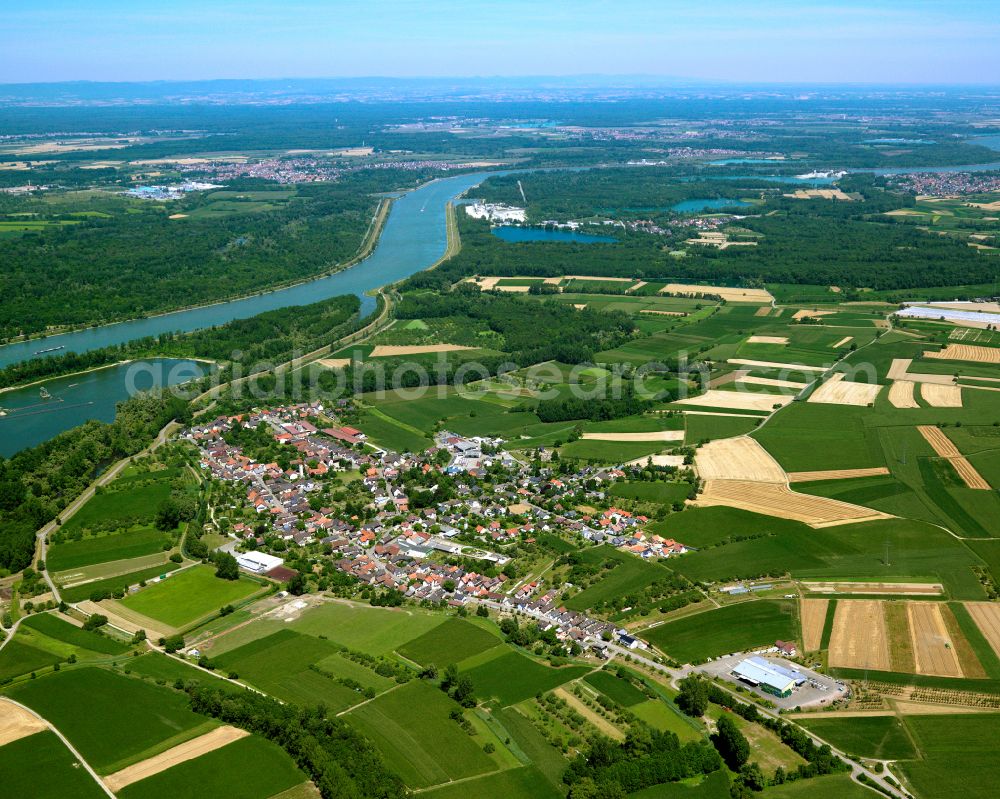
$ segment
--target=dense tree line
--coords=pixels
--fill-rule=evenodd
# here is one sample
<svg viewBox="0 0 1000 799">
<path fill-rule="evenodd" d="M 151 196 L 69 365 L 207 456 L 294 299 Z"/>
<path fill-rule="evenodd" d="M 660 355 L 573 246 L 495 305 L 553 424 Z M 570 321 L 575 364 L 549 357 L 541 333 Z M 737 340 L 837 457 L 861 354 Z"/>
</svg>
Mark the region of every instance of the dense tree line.
<svg viewBox="0 0 1000 799">
<path fill-rule="evenodd" d="M 34 555 L 36 530 L 52 519 L 90 484 L 102 466 L 143 449 L 163 426 L 173 419 L 188 419 L 187 403 L 171 395 L 141 394 L 117 405 L 115 422 L 108 424 L 93 420 L 56 436 L 43 444 L 17 453 L 9 459 L 0 458 L 0 569 L 17 571 L 29 565 Z"/>
<path fill-rule="evenodd" d="M 299 708 L 250 691 L 237 694 L 191 681 L 183 686 L 189 697 L 192 710 L 234 725 L 270 740 L 282 747 L 315 784 L 324 799 L 392 799 L 409 795 L 402 781 L 388 770 L 381 756 L 370 742 L 345 722 L 329 715 L 323 707 Z"/>
<path fill-rule="evenodd" d="M 692 742 L 681 745 L 675 733 L 655 731 L 642 724 L 635 724 L 630 730 L 625 740 L 621 744 L 600 736 L 593 741 L 587 751 L 577 756 L 570 764 L 562 779 L 570 786 L 570 799 L 616 799 L 656 784 L 672 782 L 717 771 L 723 764 L 717 751 L 704 741 Z"/>
<path fill-rule="evenodd" d="M 198 206 L 209 202 L 210 194 L 177 201 L 168 211 L 157 204 L 142 205 L 129 212 L 87 217 L 76 224 L 50 227 L 43 230 L 0 239 L 0 259 L 6 266 L 0 277 L 0 339 L 40 332 L 53 325 L 86 325 L 132 318 L 247 293 L 285 282 L 315 276 L 356 255 L 369 224 L 377 200 L 348 182 L 299 186 L 294 197 L 268 210 L 199 217 Z M 169 213 L 188 213 L 187 219 L 168 219 Z"/>
<path fill-rule="evenodd" d="M 260 368 L 261 364 L 277 364 L 335 342 L 357 326 L 360 301 L 355 295 L 343 295 L 304 306 L 290 306 L 186 334 L 168 333 L 80 353 L 73 352 L 16 363 L 0 370 L 0 388 L 126 360 L 155 356 L 202 358 L 224 363 L 231 372 L 237 369 L 244 375 Z"/>
<path fill-rule="evenodd" d="M 525 406 L 522 410 L 533 410 L 542 422 L 554 422 L 572 420 L 583 420 L 600 421 L 616 419 L 641 414 L 653 406 L 654 402 L 636 397 L 629 382 L 622 397 L 597 399 L 570 397 L 559 397 L 538 402 L 536 406 Z"/>
</svg>

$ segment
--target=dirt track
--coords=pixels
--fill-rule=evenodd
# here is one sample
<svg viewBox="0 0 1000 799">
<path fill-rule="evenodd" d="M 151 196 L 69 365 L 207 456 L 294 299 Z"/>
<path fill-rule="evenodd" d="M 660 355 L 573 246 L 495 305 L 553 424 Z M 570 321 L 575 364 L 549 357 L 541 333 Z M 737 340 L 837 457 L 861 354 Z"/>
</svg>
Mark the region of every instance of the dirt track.
<svg viewBox="0 0 1000 799">
<path fill-rule="evenodd" d="M 881 601 L 872 600 L 840 600 L 837 605 L 829 650 L 829 664 L 834 667 L 875 669 L 886 671 L 890 670 L 887 630 Z"/>
<path fill-rule="evenodd" d="M 250 734 L 244 730 L 230 726 L 222 726 L 196 738 L 185 742 L 166 751 L 114 773 L 104 778 L 105 784 L 116 793 L 126 786 L 147 778 L 179 764 L 211 752 Z"/>
<path fill-rule="evenodd" d="M 45 722 L 23 709 L 0 698 L 0 746 L 4 745 L 47 729 Z"/>
<path fill-rule="evenodd" d="M 828 599 L 802 599 L 800 611 L 803 643 L 804 651 L 809 652 L 819 651 L 822 643 L 822 635 L 829 603 Z"/>
</svg>

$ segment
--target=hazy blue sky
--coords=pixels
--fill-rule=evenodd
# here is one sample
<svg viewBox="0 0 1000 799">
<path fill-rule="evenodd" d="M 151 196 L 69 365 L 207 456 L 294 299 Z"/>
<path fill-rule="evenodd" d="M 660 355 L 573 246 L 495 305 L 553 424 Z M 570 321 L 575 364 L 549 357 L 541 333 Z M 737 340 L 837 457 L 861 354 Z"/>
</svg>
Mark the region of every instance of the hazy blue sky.
<svg viewBox="0 0 1000 799">
<path fill-rule="evenodd" d="M 280 77 L 612 74 L 652 74 L 738 81 L 1000 83 L 1000 0 L 737 0 L 283 0 L 32 0 L 4 3 L 0 26 L 0 82 Z"/>
</svg>

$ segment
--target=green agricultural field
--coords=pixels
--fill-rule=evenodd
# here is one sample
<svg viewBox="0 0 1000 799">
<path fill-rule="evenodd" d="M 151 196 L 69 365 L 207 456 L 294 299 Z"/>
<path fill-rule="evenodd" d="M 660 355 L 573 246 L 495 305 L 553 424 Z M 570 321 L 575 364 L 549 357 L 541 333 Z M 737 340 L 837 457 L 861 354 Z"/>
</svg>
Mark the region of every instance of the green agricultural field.
<svg viewBox="0 0 1000 799">
<path fill-rule="evenodd" d="M 691 484 L 684 482 L 622 482 L 613 484 L 608 492 L 611 496 L 669 505 L 679 502 L 683 502 L 687 497 L 691 489 Z"/>
<path fill-rule="evenodd" d="M 216 688 L 237 694 L 246 691 L 244 687 L 227 681 L 214 678 L 184 661 L 171 657 L 159 652 L 152 651 L 131 659 L 123 665 L 123 672 L 158 681 L 162 684 L 172 684 L 178 679 L 209 684 Z"/>
<path fill-rule="evenodd" d="M 394 420 L 380 412 L 376 413 L 376 409 L 371 409 L 360 414 L 356 427 L 364 432 L 372 442 L 378 444 L 387 449 L 398 452 L 421 452 L 432 445 L 431 440 L 407 427 L 402 426 Z"/>
<path fill-rule="evenodd" d="M 122 605 L 136 612 L 176 628 L 181 628 L 217 611 L 223 606 L 244 599 L 260 589 L 260 585 L 244 577 L 234 581 L 215 578 L 214 567 L 200 565 L 182 571 L 161 582 L 149 586 L 121 600 Z"/>
<path fill-rule="evenodd" d="M 25 643 L 16 638 L 7 643 L 0 653 L 0 683 L 10 679 L 44 669 L 64 660 L 62 656 Z"/>
<path fill-rule="evenodd" d="M 307 611 L 297 620 L 286 625 L 297 631 L 316 636 L 322 635 L 334 642 L 350 648 L 378 655 L 387 654 L 444 622 L 446 617 L 440 614 L 414 609 L 399 609 L 372 607 L 365 605 L 341 603 L 325 604 Z"/>
<path fill-rule="evenodd" d="M 590 673 L 585 677 L 585 681 L 609 698 L 621 705 L 630 708 L 646 701 L 648 697 L 631 683 L 606 670 Z"/>
<path fill-rule="evenodd" d="M 875 793 L 853 781 L 848 774 L 837 774 L 796 781 L 787 783 L 767 789 L 762 795 L 765 799 L 871 799 Z"/>
<path fill-rule="evenodd" d="M 472 679 L 476 695 L 481 700 L 496 698 L 502 706 L 512 705 L 580 677 L 589 671 L 588 667 L 568 666 L 553 668 L 539 663 L 516 651 L 509 651 L 463 672 Z"/>
<path fill-rule="evenodd" d="M 564 794 L 547 782 L 535 767 L 523 767 L 486 775 L 453 785 L 445 785 L 420 794 L 431 799 L 467 799 L 471 796 L 484 797 L 507 797 L 521 799 L 560 799 Z"/>
<path fill-rule="evenodd" d="M 99 773 L 108 774 L 203 733 L 218 725 L 188 710 L 186 695 L 95 667 L 67 670 L 15 686 L 9 692 L 12 698 L 30 707 L 60 730 Z"/>
<path fill-rule="evenodd" d="M 642 590 L 657 580 L 670 576 L 669 571 L 661 565 L 648 562 L 628 553 L 622 552 L 609 546 L 603 546 L 579 552 L 580 559 L 586 563 L 600 563 L 606 560 L 618 562 L 615 567 L 602 573 L 598 582 L 575 595 L 565 602 L 566 607 L 573 610 L 583 611 L 596 606 L 606 600 Z"/>
<path fill-rule="evenodd" d="M 758 600 L 717 608 L 671 621 L 642 632 L 643 637 L 668 654 L 682 662 L 698 662 L 721 655 L 773 644 L 775 640 L 795 641 L 798 637 L 798 622 L 794 603 L 787 601 Z"/>
<path fill-rule="evenodd" d="M 995 797 L 998 778 L 997 764 L 1000 757 L 1000 744 L 996 732 L 1000 719 L 999 714 L 972 714 L 968 715 L 908 716 L 903 719 L 916 747 L 920 759 L 901 762 L 898 766 L 917 796 L 939 799 L 991 799 Z"/>
<path fill-rule="evenodd" d="M 46 563 L 47 568 L 54 572 L 60 572 L 109 561 L 123 560 L 161 552 L 173 542 L 170 536 L 152 528 L 141 527 L 122 532 L 83 538 L 77 541 L 69 540 L 54 546 L 48 552 Z"/>
<path fill-rule="evenodd" d="M 94 496 L 59 529 L 63 534 L 93 526 L 106 524 L 110 521 L 127 520 L 133 523 L 143 523 L 152 521 L 159 505 L 170 496 L 172 488 L 172 480 L 157 480 L 147 485 L 130 486 L 126 489 L 114 490 L 115 483 L 111 484 L 112 488 Z"/>
<path fill-rule="evenodd" d="M 303 705 L 321 702 L 334 710 L 340 710 L 363 701 L 362 694 L 338 682 L 337 678 L 349 678 L 365 686 L 381 691 L 393 684 L 391 680 L 377 675 L 372 671 L 337 654 L 337 646 L 327 641 L 284 628 L 271 635 L 251 642 L 218 656 L 214 662 L 224 670 L 236 672 L 241 680 L 283 701 Z"/>
<path fill-rule="evenodd" d="M 502 644 L 500 637 L 480 627 L 458 618 L 450 618 L 442 624 L 407 643 L 397 649 L 398 653 L 409 660 L 424 665 L 434 663 L 441 667 L 451 664 L 456 664 L 467 658 Z"/>
<path fill-rule="evenodd" d="M 484 774 L 496 770 L 494 762 L 482 749 L 482 743 L 466 733 L 449 715 L 458 705 L 435 686 L 422 681 L 413 681 L 361 706 L 342 717 L 370 738 L 386 759 L 387 765 L 412 788 L 421 788 Z"/>
<path fill-rule="evenodd" d="M 43 731 L 0 746 L 0 771 L 5 796 L 39 799 L 103 799 L 106 795 L 93 778 L 77 764 L 74 757 L 52 731 Z"/>
<path fill-rule="evenodd" d="M 632 713 L 655 729 L 666 732 L 673 732 L 683 742 L 702 739 L 704 729 L 701 725 L 682 715 L 676 707 L 661 699 L 651 699 L 628 708 Z"/>
<path fill-rule="evenodd" d="M 704 441 L 738 436 L 746 434 L 755 429 L 760 417 L 748 415 L 740 416 L 713 416 L 693 414 L 686 416 L 686 425 L 685 444 L 694 445 Z"/>
<path fill-rule="evenodd" d="M 752 434 L 787 471 L 802 471 L 886 466 L 885 458 L 874 431 L 865 425 L 866 417 L 872 412 L 867 408 L 800 402 L 794 402 L 776 414 L 771 421 Z"/>
<path fill-rule="evenodd" d="M 256 735 L 237 740 L 211 752 L 180 764 L 121 789 L 117 795 L 123 799 L 200 799 L 204 797 L 225 797 L 229 799 L 266 799 L 305 782 L 308 778 L 296 766 L 287 753 L 277 745 Z"/>
<path fill-rule="evenodd" d="M 129 646 L 99 633 L 82 629 L 50 613 L 42 613 L 26 618 L 22 623 L 22 628 L 27 627 L 38 632 L 51 639 L 68 644 L 75 648 L 101 654 L 114 655 L 123 654 L 129 650 Z"/>
<path fill-rule="evenodd" d="M 512 748 L 516 747 L 553 787 L 560 788 L 564 785 L 562 778 L 568 764 L 567 758 L 547 740 L 540 730 L 514 706 L 493 711 L 494 717 L 510 735 Z"/>
<path fill-rule="evenodd" d="M 917 755 L 903 725 L 897 717 L 891 715 L 881 716 L 841 718 L 824 718 L 820 715 L 795 719 L 801 725 L 843 751 L 859 757 L 886 760 L 911 759 Z"/>
<path fill-rule="evenodd" d="M 560 457 L 607 464 L 619 464 L 657 454 L 670 446 L 669 442 L 656 441 L 644 442 L 628 442 L 606 441 L 587 439 L 580 439 L 564 445 L 560 449 Z"/>
</svg>

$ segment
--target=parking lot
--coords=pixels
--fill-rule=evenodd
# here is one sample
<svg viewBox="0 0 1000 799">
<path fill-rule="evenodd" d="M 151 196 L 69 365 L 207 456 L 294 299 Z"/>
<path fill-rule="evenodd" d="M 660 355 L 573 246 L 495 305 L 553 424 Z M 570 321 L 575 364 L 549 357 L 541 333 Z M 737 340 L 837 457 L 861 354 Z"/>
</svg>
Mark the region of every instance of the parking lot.
<svg viewBox="0 0 1000 799">
<path fill-rule="evenodd" d="M 698 666 L 694 669 L 710 676 L 717 676 L 771 701 L 779 708 L 787 710 L 799 707 L 828 706 L 836 700 L 846 698 L 848 691 L 847 686 L 832 677 L 820 674 L 810 669 L 782 658 L 769 655 L 763 657 L 776 664 L 802 673 L 808 680 L 802 685 L 794 689 L 789 697 L 782 698 L 750 685 L 736 678 L 731 670 L 749 654 L 737 654 L 722 657 L 708 663 Z"/>
</svg>

